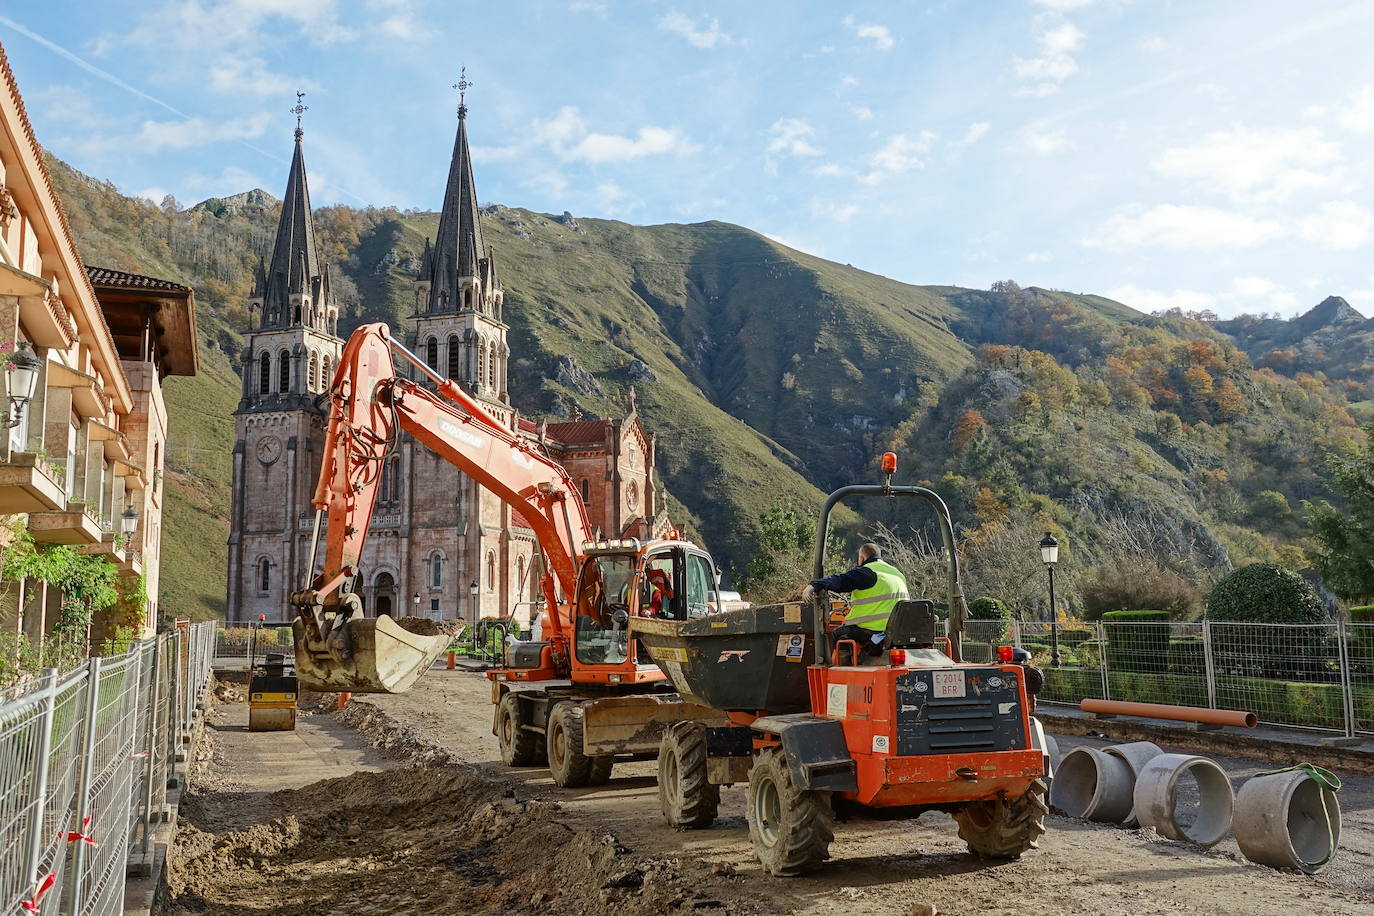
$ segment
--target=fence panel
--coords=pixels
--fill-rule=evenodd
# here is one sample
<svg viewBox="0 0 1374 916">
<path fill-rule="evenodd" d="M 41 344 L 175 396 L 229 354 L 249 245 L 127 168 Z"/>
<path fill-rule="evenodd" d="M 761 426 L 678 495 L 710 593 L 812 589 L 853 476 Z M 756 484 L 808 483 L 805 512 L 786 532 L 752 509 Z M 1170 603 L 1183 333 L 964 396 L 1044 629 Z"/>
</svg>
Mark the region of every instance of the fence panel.
<svg viewBox="0 0 1374 916">
<path fill-rule="evenodd" d="M 122 655 L 92 661 L 60 679 L 55 672 L 0 693 L 0 908 L 13 913 L 46 887 L 39 911 L 100 916 L 122 912 L 129 850 L 148 843 L 145 827 L 161 808 L 175 753 L 206 694 L 215 641 L 214 625 L 199 624 L 128 647 Z"/>
<path fill-rule="evenodd" d="M 1216 679 L 1216 701 L 1218 708 L 1254 711 L 1262 723 L 1304 728 L 1344 731 L 1346 723 L 1345 695 L 1342 686 L 1338 624 L 1276 624 L 1211 622 L 1212 653 Z"/>
<path fill-rule="evenodd" d="M 1353 705 L 1353 728 L 1357 733 L 1374 734 L 1374 623 L 1353 623 L 1346 625 L 1346 645 Z"/>
</svg>

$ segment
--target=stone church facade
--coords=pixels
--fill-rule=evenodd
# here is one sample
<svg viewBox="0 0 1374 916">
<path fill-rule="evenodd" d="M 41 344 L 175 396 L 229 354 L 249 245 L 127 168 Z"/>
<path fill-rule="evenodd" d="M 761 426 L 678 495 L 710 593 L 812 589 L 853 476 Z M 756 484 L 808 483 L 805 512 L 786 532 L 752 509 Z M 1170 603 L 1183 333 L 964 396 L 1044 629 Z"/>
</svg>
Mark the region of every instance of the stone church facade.
<svg viewBox="0 0 1374 916">
<path fill-rule="evenodd" d="M 329 385 L 344 342 L 338 334 L 339 307 L 330 290 L 328 267 L 318 261 L 299 127 L 271 261 L 260 265 L 250 307 L 256 318 L 242 355 L 242 394 L 236 420 L 226 618 L 231 622 L 290 619 L 289 595 L 307 580 L 314 511 L 310 503 L 319 472 L 326 417 L 320 402 Z M 416 282 L 416 308 L 408 327 L 395 333 L 433 369 L 457 381 L 498 420 L 532 440 L 567 468 L 579 487 L 593 525 L 605 537 L 658 535 L 668 527 L 654 483 L 654 441 L 640 422 L 631 390 L 623 417 L 611 420 L 533 421 L 520 416 L 507 391 L 508 348 L 503 295 L 493 252 L 484 243 L 467 136 L 466 106 L 462 106 L 436 237 L 427 243 Z M 516 512 L 406 434 L 383 472 L 361 568 L 361 596 L 367 613 L 472 620 L 500 615 L 527 621 L 537 593 L 540 564 L 535 537 Z"/>
</svg>

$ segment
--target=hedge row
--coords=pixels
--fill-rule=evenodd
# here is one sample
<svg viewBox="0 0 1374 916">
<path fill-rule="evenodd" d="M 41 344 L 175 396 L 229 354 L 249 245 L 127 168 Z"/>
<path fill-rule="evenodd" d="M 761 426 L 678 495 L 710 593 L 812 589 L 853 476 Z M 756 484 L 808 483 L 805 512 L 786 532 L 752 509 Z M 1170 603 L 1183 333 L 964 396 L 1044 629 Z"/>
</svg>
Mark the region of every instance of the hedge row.
<svg viewBox="0 0 1374 916">
<path fill-rule="evenodd" d="M 1342 728 L 1344 724 L 1344 703 L 1340 685 L 1248 678 L 1218 677 L 1216 694 L 1218 707 L 1253 711 L 1264 721 L 1311 727 Z M 1111 670 L 1108 675 L 1111 700 L 1205 707 L 1208 703 L 1205 679 L 1202 675 L 1152 674 Z M 1042 669 L 1047 681 L 1041 695 L 1046 700 L 1076 702 L 1082 698 L 1102 698 L 1101 671 L 1078 668 Z M 1359 722 L 1374 723 L 1374 685 L 1357 685 L 1354 689 L 1355 716 Z"/>
<path fill-rule="evenodd" d="M 1104 624 L 1113 624 L 1108 629 L 1107 661 L 1109 669 L 1126 672 L 1163 673 L 1167 670 L 1169 627 L 1159 625 L 1169 623 L 1169 612 L 1160 610 L 1123 610 L 1104 613 L 1102 619 Z"/>
</svg>

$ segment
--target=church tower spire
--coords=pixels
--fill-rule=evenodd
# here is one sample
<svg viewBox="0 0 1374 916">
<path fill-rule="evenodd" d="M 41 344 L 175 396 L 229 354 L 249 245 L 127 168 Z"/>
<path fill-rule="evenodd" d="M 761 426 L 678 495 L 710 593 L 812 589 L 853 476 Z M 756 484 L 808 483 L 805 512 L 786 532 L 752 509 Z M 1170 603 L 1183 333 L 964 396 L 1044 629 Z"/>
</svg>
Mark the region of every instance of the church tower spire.
<svg viewBox="0 0 1374 916">
<path fill-rule="evenodd" d="M 301 114 L 308 109 L 302 103 L 303 93 L 297 92 L 297 105 L 290 110 L 297 115 L 294 150 L 274 244 L 268 265 L 259 271 L 251 303 L 260 310 L 260 328 L 306 327 L 332 334 L 337 308 L 330 291 L 328 272 L 321 264 L 318 256 L 303 152 Z"/>
<path fill-rule="evenodd" d="M 462 76 L 454 87 L 460 91 L 458 123 L 438 229 L 432 250 L 423 262 L 417 282 L 421 291 L 421 312 L 438 313 L 473 310 L 495 315 L 500 306 L 499 283 L 496 279 L 492 254 L 484 243 L 466 124 L 468 108 L 465 104 L 465 91 L 473 85 L 467 81 L 464 68 Z"/>
</svg>

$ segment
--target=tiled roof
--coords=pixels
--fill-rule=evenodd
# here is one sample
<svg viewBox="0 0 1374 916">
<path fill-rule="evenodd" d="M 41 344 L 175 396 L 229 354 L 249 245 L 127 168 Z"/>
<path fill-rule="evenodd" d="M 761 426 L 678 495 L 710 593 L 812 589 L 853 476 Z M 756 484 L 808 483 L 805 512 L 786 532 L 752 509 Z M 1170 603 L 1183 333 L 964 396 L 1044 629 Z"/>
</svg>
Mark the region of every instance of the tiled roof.
<svg viewBox="0 0 1374 916">
<path fill-rule="evenodd" d="M 604 442 L 605 432 L 609 425 L 609 420 L 582 420 L 578 421 L 547 424 L 546 431 L 548 438 L 566 444 L 598 444 Z"/>
<path fill-rule="evenodd" d="M 114 269 L 87 265 L 86 270 L 92 285 L 127 288 L 157 289 L 178 292 L 192 292 L 191 288 L 171 281 Z"/>
</svg>

